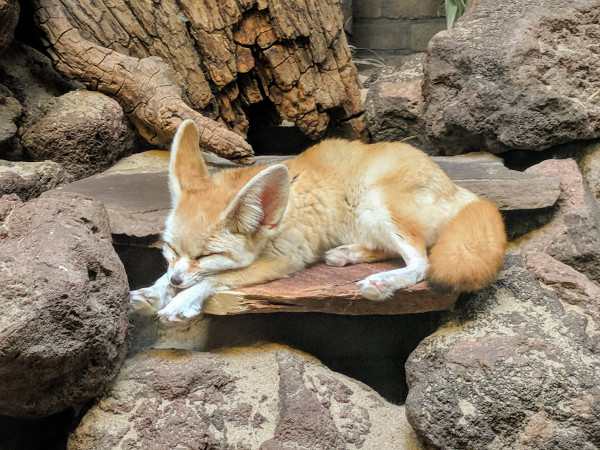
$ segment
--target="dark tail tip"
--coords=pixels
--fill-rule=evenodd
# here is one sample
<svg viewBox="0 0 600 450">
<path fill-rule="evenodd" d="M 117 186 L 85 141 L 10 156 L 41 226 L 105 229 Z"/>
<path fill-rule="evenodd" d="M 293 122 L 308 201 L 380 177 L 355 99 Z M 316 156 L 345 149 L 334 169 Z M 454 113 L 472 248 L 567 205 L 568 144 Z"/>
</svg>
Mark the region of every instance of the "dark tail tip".
<svg viewBox="0 0 600 450">
<path fill-rule="evenodd" d="M 429 291 L 437 295 L 450 295 L 456 293 L 453 287 L 449 284 L 442 282 L 434 280 L 427 280 L 427 284 Z"/>
</svg>

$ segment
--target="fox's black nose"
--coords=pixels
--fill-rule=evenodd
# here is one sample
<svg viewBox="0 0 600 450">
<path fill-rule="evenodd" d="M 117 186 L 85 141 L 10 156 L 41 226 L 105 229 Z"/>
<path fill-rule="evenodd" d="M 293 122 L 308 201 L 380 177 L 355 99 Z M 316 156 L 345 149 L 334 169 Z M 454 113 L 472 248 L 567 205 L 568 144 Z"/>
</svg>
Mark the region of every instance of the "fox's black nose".
<svg viewBox="0 0 600 450">
<path fill-rule="evenodd" d="M 182 284 L 183 282 L 182 278 L 181 277 L 177 275 L 173 275 L 170 279 L 170 284 L 174 286 L 178 286 Z"/>
</svg>

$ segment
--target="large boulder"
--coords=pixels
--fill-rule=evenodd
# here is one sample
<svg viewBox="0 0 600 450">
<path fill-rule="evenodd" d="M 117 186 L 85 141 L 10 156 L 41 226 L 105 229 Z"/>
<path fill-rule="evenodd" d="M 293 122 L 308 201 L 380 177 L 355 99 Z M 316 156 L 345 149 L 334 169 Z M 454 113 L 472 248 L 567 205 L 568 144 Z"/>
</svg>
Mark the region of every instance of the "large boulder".
<svg viewBox="0 0 600 450">
<path fill-rule="evenodd" d="M 115 376 L 124 357 L 126 331 L 128 324 L 128 284 L 123 266 L 112 247 L 107 215 L 100 203 L 73 193 L 49 192 L 24 204 L 14 195 L 0 198 L 0 303 L 2 307 L 0 318 L 0 415 L 27 418 L 46 416 L 83 403 L 97 396 Z"/>
<path fill-rule="evenodd" d="M 51 161 L 37 162 L 12 162 L 0 160 L 0 196 L 7 194 L 16 194 L 21 200 L 25 201 L 38 196 L 42 193 L 56 187 L 73 181 L 73 177 L 59 164 Z"/>
<path fill-rule="evenodd" d="M 425 119 L 429 138 L 433 144 L 449 154 L 483 150 L 499 152 L 511 149 L 542 150 L 568 141 L 600 137 L 600 60 L 597 49 L 600 6 L 599 0 L 577 0 L 566 2 L 559 0 L 477 0 L 451 30 L 439 33 L 431 40 L 425 65 L 424 95 L 426 103 Z"/>
<path fill-rule="evenodd" d="M 408 419 L 417 432 L 437 448 L 514 448 L 541 449 L 560 448 L 597 449 L 600 445 L 600 385 L 597 380 L 600 369 L 600 327 L 597 299 L 600 293 L 597 286 L 569 267 L 544 254 L 508 255 L 504 270 L 496 284 L 468 297 L 454 312 L 446 316 L 443 327 L 423 341 L 411 355 L 406 365 L 410 391 L 405 405 Z"/>
<path fill-rule="evenodd" d="M 521 237 L 517 242 L 519 250 L 525 252 L 545 252 L 562 262 L 571 266 L 600 284 L 600 207 L 597 200 L 588 189 L 576 162 L 570 159 L 562 160 L 551 159 L 528 168 L 525 173 L 555 177 L 561 179 L 561 192 L 553 216 L 548 224 Z"/>
<path fill-rule="evenodd" d="M 22 137 L 22 145 L 35 160 L 52 160 L 61 164 L 78 179 L 97 173 L 110 166 L 119 158 L 131 153 L 135 146 L 135 132 L 125 117 L 122 107 L 114 100 L 98 92 L 79 90 L 68 93 L 58 98 L 44 116 L 28 127 Z"/>
<path fill-rule="evenodd" d="M 177 350 L 153 350 L 145 351 L 126 361 L 110 392 L 84 416 L 79 426 L 69 438 L 68 449 L 90 449 L 173 448 L 179 446 L 194 448 L 318 449 L 325 448 L 389 448 L 420 449 L 413 431 L 407 426 L 403 408 L 386 402 L 376 393 L 361 383 L 329 370 L 314 358 L 282 346 L 268 345 L 260 347 L 248 347 L 212 353 Z"/>
</svg>

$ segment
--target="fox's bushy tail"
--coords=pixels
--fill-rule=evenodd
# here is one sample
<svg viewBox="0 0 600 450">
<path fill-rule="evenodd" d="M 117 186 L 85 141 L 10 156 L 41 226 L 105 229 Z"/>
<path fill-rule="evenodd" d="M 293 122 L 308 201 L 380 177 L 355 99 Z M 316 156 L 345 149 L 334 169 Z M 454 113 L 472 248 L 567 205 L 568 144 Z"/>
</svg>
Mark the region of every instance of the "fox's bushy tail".
<svg viewBox="0 0 600 450">
<path fill-rule="evenodd" d="M 431 250 L 429 256 L 430 267 L 427 278 L 430 288 L 435 291 L 442 292 L 465 292 L 478 290 L 492 282 L 503 265 L 506 242 L 506 236 L 503 219 L 497 207 L 487 200 L 476 200 L 463 208 L 448 224 Z"/>
</svg>

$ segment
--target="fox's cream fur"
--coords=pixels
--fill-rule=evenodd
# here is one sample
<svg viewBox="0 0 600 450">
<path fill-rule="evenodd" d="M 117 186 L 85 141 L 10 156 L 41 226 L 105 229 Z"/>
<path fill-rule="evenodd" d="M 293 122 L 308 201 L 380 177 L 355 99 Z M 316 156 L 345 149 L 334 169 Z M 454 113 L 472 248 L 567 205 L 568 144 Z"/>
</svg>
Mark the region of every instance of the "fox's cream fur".
<svg viewBox="0 0 600 450">
<path fill-rule="evenodd" d="M 239 168 L 210 175 L 201 155 L 196 127 L 192 121 L 185 121 L 179 128 L 172 145 L 170 167 L 170 185 L 173 207 L 164 232 L 164 253 L 169 263 L 168 272 L 152 286 L 132 292 L 132 304 L 137 310 L 157 312 L 163 320 L 176 321 L 200 314 L 203 301 L 217 291 L 261 283 L 284 277 L 320 260 L 335 266 L 380 260 L 401 255 L 407 267 L 372 275 L 358 283 L 362 295 L 377 302 L 426 278 L 432 286 L 457 292 L 477 290 L 492 282 L 502 265 L 506 239 L 502 218 L 495 206 L 453 183 L 443 171 L 422 152 L 405 143 L 366 144 L 341 140 L 325 140 L 283 164 Z"/>
</svg>

